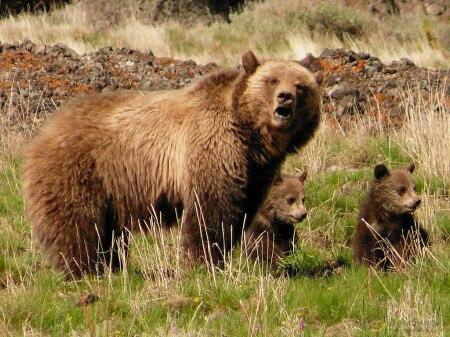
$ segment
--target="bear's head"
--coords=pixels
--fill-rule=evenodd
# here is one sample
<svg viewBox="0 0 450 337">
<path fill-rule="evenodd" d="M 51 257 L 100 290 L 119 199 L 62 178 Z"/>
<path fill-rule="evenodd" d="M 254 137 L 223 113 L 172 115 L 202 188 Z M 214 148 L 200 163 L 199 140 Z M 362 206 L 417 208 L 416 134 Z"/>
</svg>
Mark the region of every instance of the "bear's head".
<svg viewBox="0 0 450 337">
<path fill-rule="evenodd" d="M 286 134 L 294 137 L 299 132 L 313 132 L 318 125 L 314 125 L 314 130 L 302 130 L 311 120 L 320 120 L 320 96 L 318 87 L 312 74 L 305 68 L 295 61 L 279 60 L 268 60 L 261 63 L 252 52 L 248 51 L 242 55 L 242 65 L 245 72 L 246 82 L 241 97 L 248 113 L 252 111 L 254 122 L 258 127 L 268 129 L 271 133 Z"/>
<path fill-rule="evenodd" d="M 286 174 L 277 176 L 267 196 L 265 208 L 269 214 L 270 218 L 275 220 L 279 220 L 286 223 L 296 223 L 305 219 L 307 215 L 305 204 L 304 182 L 308 172 L 304 171 L 296 175 Z"/>
<path fill-rule="evenodd" d="M 374 181 L 372 182 L 371 193 L 372 200 L 379 205 L 384 212 L 392 216 L 405 214 L 407 213 L 412 214 L 421 203 L 421 199 L 418 197 L 412 176 L 415 166 L 412 162 L 407 167 L 393 170 L 389 170 L 385 165 L 381 164 L 375 166 L 374 171 Z"/>
</svg>

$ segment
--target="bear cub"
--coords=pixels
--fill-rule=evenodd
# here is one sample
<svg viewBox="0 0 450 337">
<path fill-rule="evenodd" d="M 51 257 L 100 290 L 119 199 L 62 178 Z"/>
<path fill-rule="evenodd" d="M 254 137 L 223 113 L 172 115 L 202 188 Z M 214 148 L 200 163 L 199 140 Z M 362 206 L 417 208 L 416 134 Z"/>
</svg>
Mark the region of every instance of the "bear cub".
<svg viewBox="0 0 450 337">
<path fill-rule="evenodd" d="M 282 174 L 277 176 L 254 220 L 245 232 L 245 246 L 246 255 L 254 259 L 258 258 L 262 261 L 268 264 L 271 268 L 276 269 L 277 265 L 281 258 L 293 251 L 297 239 L 295 232 L 294 224 L 305 219 L 307 215 L 305 204 L 304 182 L 308 173 L 304 171 L 298 174 Z"/>
<path fill-rule="evenodd" d="M 412 163 L 405 168 L 390 170 L 382 163 L 374 167 L 374 177 L 365 200 L 360 210 L 352 245 L 354 258 L 357 263 L 372 265 L 386 270 L 400 267 L 413 258 L 417 251 L 428 244 L 428 234 L 414 219 L 414 212 L 422 201 L 417 194 L 412 174 L 416 166 Z"/>
</svg>

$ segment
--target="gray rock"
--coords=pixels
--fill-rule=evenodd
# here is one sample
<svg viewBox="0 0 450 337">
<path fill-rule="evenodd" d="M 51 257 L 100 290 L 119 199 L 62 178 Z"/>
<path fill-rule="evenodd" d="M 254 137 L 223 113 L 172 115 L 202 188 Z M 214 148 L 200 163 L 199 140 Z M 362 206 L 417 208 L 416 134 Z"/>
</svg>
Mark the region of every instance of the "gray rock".
<svg viewBox="0 0 450 337">
<path fill-rule="evenodd" d="M 383 68 L 382 64 L 374 64 L 365 67 L 365 72 L 367 76 L 367 77 L 371 78 L 373 76 L 377 73 L 381 71 Z"/>
<path fill-rule="evenodd" d="M 396 69 L 391 67 L 386 67 L 388 68 L 384 68 L 383 71 L 386 74 L 394 74 L 398 71 Z"/>
<path fill-rule="evenodd" d="M 361 59 L 366 60 L 370 58 L 370 54 L 365 52 L 358 52 L 357 55 L 358 58 Z"/>
<path fill-rule="evenodd" d="M 33 51 L 36 46 L 33 42 L 27 39 L 26 40 L 22 42 L 19 46 L 20 49 L 26 50 L 30 52 Z"/>
<path fill-rule="evenodd" d="M 99 49 L 97 53 L 101 54 L 102 53 L 107 53 L 105 54 L 112 52 L 113 50 L 114 49 L 110 46 L 105 46 L 107 47 L 104 47 L 100 49 Z"/>
<path fill-rule="evenodd" d="M 37 46 L 35 51 L 36 51 L 37 54 L 44 54 L 46 51 L 46 45 L 41 45 Z"/>
<path fill-rule="evenodd" d="M 323 79 L 323 73 L 324 72 L 320 71 L 316 73 L 315 72 L 314 77 L 316 82 L 319 86 L 322 85 Z"/>
<path fill-rule="evenodd" d="M 425 7 L 425 10 L 428 15 L 439 16 L 437 15 L 441 15 L 445 12 L 445 8 L 446 9 L 444 5 L 435 3 L 436 4 L 430 4 Z"/>
<path fill-rule="evenodd" d="M 328 92 L 328 95 L 332 98 L 337 100 L 341 99 L 345 96 L 358 96 L 359 93 L 357 88 L 351 87 L 337 86 Z"/>
</svg>

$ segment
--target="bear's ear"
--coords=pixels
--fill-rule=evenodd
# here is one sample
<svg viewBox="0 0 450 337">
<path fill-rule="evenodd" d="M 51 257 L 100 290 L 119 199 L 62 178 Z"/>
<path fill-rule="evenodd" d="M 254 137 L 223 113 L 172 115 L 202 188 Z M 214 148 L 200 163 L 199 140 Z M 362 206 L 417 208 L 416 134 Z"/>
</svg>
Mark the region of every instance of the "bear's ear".
<svg viewBox="0 0 450 337">
<path fill-rule="evenodd" d="M 415 165 L 412 161 L 406 168 L 410 173 L 413 173 L 415 169 Z"/>
<path fill-rule="evenodd" d="M 306 180 L 307 176 L 307 171 L 305 168 L 304 170 L 299 173 L 298 172 L 297 178 L 298 176 L 299 181 L 303 183 Z"/>
<path fill-rule="evenodd" d="M 389 171 L 387 167 L 383 164 L 379 164 L 375 166 L 374 171 L 374 175 L 377 180 L 382 178 L 388 175 L 389 175 Z"/>
<path fill-rule="evenodd" d="M 242 64 L 245 71 L 248 75 L 250 75 L 254 73 L 256 69 L 260 64 L 259 60 L 258 60 L 253 52 L 254 51 L 248 50 L 242 56 Z"/>
</svg>

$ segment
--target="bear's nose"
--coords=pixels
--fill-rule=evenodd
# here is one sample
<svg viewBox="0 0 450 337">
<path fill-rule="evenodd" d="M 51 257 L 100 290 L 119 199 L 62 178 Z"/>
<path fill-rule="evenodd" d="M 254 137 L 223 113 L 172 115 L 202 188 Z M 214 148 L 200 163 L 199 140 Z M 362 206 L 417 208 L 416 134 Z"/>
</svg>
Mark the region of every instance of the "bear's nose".
<svg viewBox="0 0 450 337">
<path fill-rule="evenodd" d="M 417 208 L 421 203 L 421 199 L 417 199 L 414 204 L 414 207 Z"/>
<path fill-rule="evenodd" d="M 304 220 L 307 216 L 308 212 L 306 211 L 302 212 L 297 212 L 291 215 L 295 218 L 295 220 L 298 222 L 300 222 Z"/>
<path fill-rule="evenodd" d="M 288 91 L 282 91 L 278 93 L 277 98 L 277 99 L 280 104 L 290 104 L 293 102 L 294 98 L 294 94 Z"/>
<path fill-rule="evenodd" d="M 309 212 L 305 212 L 302 214 L 301 215 L 299 218 L 299 222 L 300 221 L 304 220 L 307 216 L 307 213 Z"/>
</svg>

